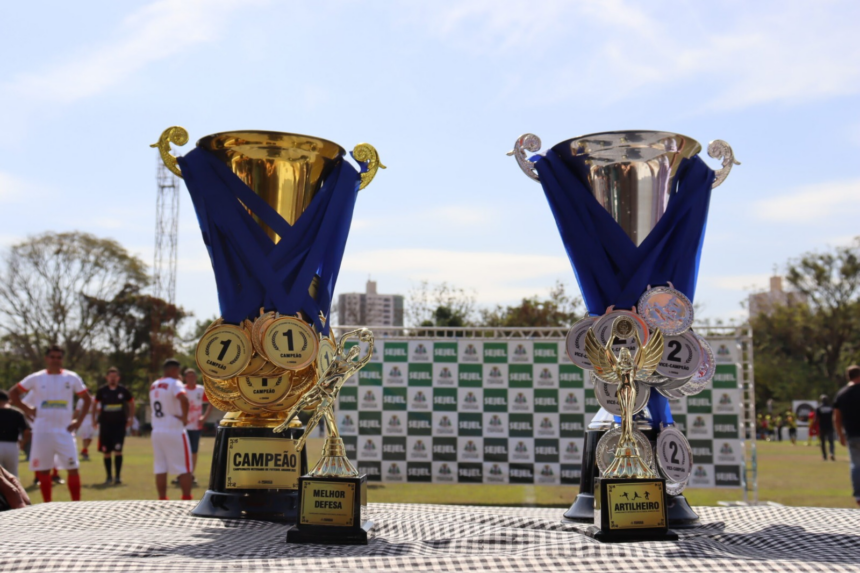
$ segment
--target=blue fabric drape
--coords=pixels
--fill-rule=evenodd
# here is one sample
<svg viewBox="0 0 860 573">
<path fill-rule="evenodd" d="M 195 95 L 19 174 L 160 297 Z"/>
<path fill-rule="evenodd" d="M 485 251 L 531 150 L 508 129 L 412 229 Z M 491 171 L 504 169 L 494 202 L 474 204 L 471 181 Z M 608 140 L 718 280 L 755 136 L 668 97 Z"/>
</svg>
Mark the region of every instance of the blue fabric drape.
<svg viewBox="0 0 860 573">
<path fill-rule="evenodd" d="M 193 203 L 215 275 L 221 313 L 226 322 L 235 324 L 258 315 L 261 308 L 291 315 L 301 310 L 313 319 L 318 332 L 328 334 L 330 322 L 323 325 L 319 316 L 321 310 L 327 318 L 348 235 L 360 179 L 358 171 L 342 159 L 337 162 L 314 198 L 295 224 L 291 225 L 243 182 L 225 165 L 205 149 L 197 148 L 177 160 Z M 249 213 L 248 209 L 281 237 L 277 245 L 273 242 Z M 317 302 L 307 292 L 315 273 L 321 278 Z"/>
<path fill-rule="evenodd" d="M 676 185 L 663 216 L 638 248 L 607 211 L 591 194 L 586 177 L 563 146 L 548 151 L 545 156 L 533 159 L 590 315 L 602 315 L 607 307 L 628 308 L 635 306 L 648 285 L 660 285 L 670 282 L 693 301 L 713 181 L 715 173 L 697 156 L 683 161 L 676 176 Z M 673 422 L 667 399 L 657 392 L 652 392 L 648 405 L 655 426 Z"/>
</svg>

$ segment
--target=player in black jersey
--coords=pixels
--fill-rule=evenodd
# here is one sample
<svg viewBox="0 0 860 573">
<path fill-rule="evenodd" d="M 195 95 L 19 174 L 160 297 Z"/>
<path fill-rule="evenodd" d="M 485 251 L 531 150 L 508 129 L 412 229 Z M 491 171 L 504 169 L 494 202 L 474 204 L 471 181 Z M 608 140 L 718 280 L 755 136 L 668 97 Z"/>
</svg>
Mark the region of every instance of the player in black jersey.
<svg viewBox="0 0 860 573">
<path fill-rule="evenodd" d="M 120 476 L 123 458 L 122 451 L 127 428 L 131 426 L 133 419 L 133 398 L 128 389 L 119 384 L 120 378 L 119 370 L 115 367 L 110 367 L 107 372 L 106 377 L 107 384 L 99 388 L 95 397 L 96 404 L 93 416 L 93 427 L 99 431 L 99 449 L 104 455 L 104 464 L 106 472 L 105 486 L 111 483 L 121 484 Z M 114 456 L 115 476 L 112 479 L 111 457 L 112 452 Z"/>
</svg>

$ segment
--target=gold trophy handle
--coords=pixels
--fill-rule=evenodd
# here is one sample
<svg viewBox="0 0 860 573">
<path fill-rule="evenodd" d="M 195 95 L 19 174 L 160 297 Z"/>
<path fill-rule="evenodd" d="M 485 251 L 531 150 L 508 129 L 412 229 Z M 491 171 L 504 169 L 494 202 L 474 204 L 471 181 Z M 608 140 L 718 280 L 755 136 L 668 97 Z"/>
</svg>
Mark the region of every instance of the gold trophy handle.
<svg viewBox="0 0 860 573">
<path fill-rule="evenodd" d="M 363 189 L 368 186 L 375 176 L 379 168 L 386 169 L 387 167 L 380 162 L 377 150 L 371 145 L 367 143 L 361 143 L 356 145 L 352 153 L 355 160 L 361 162 L 367 162 L 367 171 L 360 174 L 361 182 L 358 190 Z"/>
<path fill-rule="evenodd" d="M 157 143 L 151 144 L 150 147 L 157 148 L 166 167 L 177 176 L 182 177 L 182 174 L 178 166 L 176 157 L 170 154 L 171 149 L 170 144 L 172 143 L 178 146 L 184 146 L 189 140 L 188 132 L 183 128 L 179 126 L 174 126 L 166 129 L 161 135 Z"/>
<path fill-rule="evenodd" d="M 722 168 L 716 171 L 714 182 L 711 188 L 715 188 L 722 184 L 729 174 L 734 165 L 740 165 L 741 163 L 735 160 L 732 148 L 726 141 L 717 139 L 710 142 L 708 146 L 708 155 L 713 158 L 718 159 L 722 159 Z"/>
</svg>

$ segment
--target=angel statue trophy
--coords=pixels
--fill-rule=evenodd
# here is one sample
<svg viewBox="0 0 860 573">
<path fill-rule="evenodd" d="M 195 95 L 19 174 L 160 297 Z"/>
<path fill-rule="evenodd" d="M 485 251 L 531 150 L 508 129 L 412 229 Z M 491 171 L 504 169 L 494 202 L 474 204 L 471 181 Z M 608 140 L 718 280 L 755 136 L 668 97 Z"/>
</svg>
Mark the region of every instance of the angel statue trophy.
<svg viewBox="0 0 860 573">
<path fill-rule="evenodd" d="M 637 392 L 635 381 L 645 381 L 653 374 L 659 363 L 664 349 L 662 332 L 657 328 L 644 346 L 632 319 L 622 316 L 613 321 L 611 338 L 604 347 L 600 344 L 591 328 L 586 335 L 586 353 L 598 377 L 605 382 L 618 384 L 617 397 L 621 410 L 621 434 L 618 440 L 613 461 L 602 474 L 602 477 L 644 479 L 655 477 L 655 473 L 642 459 L 634 432 L 633 415 Z M 626 346 L 621 348 L 617 357 L 613 352 L 612 347 L 616 340 L 624 340 L 632 337 L 636 340 L 636 355 L 632 357 L 630 351 Z"/>
<path fill-rule="evenodd" d="M 601 380 L 618 385 L 617 398 L 621 411 L 621 430 L 606 433 L 598 444 L 596 456 L 607 455 L 614 445 L 614 458 L 601 474 L 595 489 L 595 524 L 587 529 L 587 534 L 601 541 L 612 541 L 646 539 L 677 539 L 677 535 L 668 530 L 667 508 L 665 502 L 665 480 L 657 477 L 650 465 L 643 460 L 640 454 L 640 447 L 650 452 L 650 442 L 633 426 L 633 414 L 638 382 L 646 381 L 654 372 L 661 360 L 664 350 L 664 338 L 659 328 L 655 329 L 644 344 L 633 320 L 627 316 L 621 316 L 612 323 L 611 335 L 605 346 L 600 344 L 592 328 L 587 332 L 585 344 L 586 352 L 596 374 Z M 632 339 L 635 343 L 635 354 L 624 344 L 616 356 L 612 347 L 618 342 Z"/>
<path fill-rule="evenodd" d="M 348 459 L 343 441 L 338 431 L 334 408 L 339 394 L 345 382 L 369 362 L 373 354 L 374 338 L 370 330 L 363 328 L 342 335 L 337 344 L 335 356 L 315 386 L 291 407 L 284 422 L 273 430 L 277 433 L 285 431 L 302 410 L 315 410 L 306 424 L 306 430 L 296 444 L 296 451 L 302 451 L 312 430 L 323 420 L 328 434 L 319 461 L 307 475 L 299 477 L 298 523 L 288 531 L 287 543 L 349 544 L 367 544 L 367 532 L 374 526 L 371 521 L 362 519 L 367 504 L 366 475 L 361 475 Z M 359 359 L 360 349 L 358 344 L 345 351 L 346 342 L 355 338 L 368 345 L 365 355 Z"/>
</svg>

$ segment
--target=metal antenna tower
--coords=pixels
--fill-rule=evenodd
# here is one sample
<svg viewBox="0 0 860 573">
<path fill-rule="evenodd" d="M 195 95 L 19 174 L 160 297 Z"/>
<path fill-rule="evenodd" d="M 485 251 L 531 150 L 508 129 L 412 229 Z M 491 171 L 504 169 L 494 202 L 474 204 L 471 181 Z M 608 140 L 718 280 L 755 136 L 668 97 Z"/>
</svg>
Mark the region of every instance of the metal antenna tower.
<svg viewBox="0 0 860 573">
<path fill-rule="evenodd" d="M 157 187 L 155 245 L 153 272 L 153 297 L 151 337 L 152 372 L 158 372 L 161 362 L 172 349 L 175 332 L 175 300 L 177 260 L 179 197 L 180 180 L 165 165 L 160 156 L 156 155 L 157 167 Z"/>
</svg>

